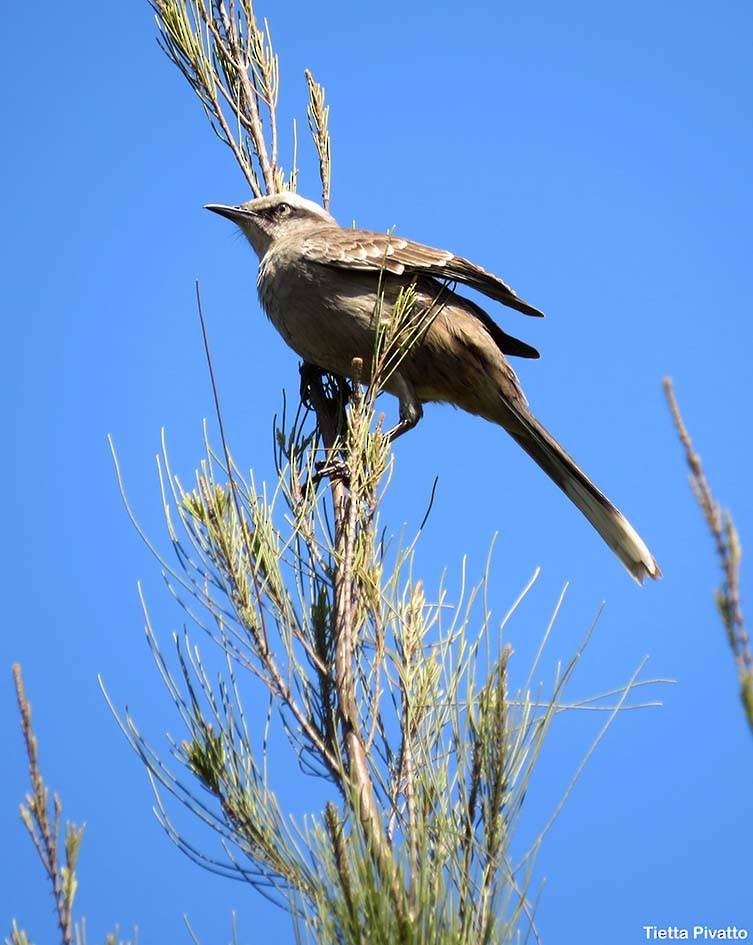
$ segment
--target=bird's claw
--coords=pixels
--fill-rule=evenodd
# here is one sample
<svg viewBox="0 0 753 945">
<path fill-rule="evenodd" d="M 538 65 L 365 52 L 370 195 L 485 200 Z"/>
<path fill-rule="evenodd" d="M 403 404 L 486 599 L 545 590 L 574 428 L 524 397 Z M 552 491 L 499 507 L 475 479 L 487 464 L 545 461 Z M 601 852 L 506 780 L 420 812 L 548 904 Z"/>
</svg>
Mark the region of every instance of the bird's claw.
<svg viewBox="0 0 753 945">
<path fill-rule="evenodd" d="M 350 475 L 348 463 L 340 459 L 330 459 L 320 461 L 315 464 L 316 470 L 312 480 L 317 484 L 326 477 L 332 481 L 342 481 L 347 487 L 350 483 Z"/>
</svg>

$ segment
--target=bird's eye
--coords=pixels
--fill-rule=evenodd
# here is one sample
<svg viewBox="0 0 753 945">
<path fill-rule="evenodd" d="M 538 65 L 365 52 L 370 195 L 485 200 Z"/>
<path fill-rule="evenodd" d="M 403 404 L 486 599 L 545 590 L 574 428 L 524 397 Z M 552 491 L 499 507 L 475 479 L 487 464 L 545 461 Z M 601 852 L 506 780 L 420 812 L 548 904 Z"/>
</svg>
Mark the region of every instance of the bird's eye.
<svg viewBox="0 0 753 945">
<path fill-rule="evenodd" d="M 291 210 L 290 206 L 284 203 L 280 203 L 277 208 L 277 215 L 281 217 L 287 215 Z"/>
</svg>

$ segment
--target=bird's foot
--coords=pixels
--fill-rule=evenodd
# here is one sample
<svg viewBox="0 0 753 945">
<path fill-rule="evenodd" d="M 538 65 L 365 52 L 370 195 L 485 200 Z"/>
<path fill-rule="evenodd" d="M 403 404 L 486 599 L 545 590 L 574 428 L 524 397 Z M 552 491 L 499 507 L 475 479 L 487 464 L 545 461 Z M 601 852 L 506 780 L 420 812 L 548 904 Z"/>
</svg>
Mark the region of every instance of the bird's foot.
<svg viewBox="0 0 753 945">
<path fill-rule="evenodd" d="M 394 442 L 397 438 L 415 427 L 423 415 L 423 411 L 420 404 L 417 400 L 414 404 L 401 404 L 400 415 L 399 422 L 385 434 L 390 442 Z"/>
<path fill-rule="evenodd" d="M 417 425 L 423 415 L 423 408 L 412 383 L 400 373 L 396 373 L 391 380 L 393 391 L 398 397 L 400 402 L 398 423 L 385 434 L 390 442 L 394 442 L 397 438 Z"/>
<path fill-rule="evenodd" d="M 349 467 L 346 461 L 336 458 L 329 458 L 329 459 L 317 462 L 315 465 L 316 471 L 313 477 L 314 483 L 318 485 L 322 479 L 327 478 L 331 481 L 340 481 L 348 487 L 350 483 L 350 476 Z"/>
</svg>

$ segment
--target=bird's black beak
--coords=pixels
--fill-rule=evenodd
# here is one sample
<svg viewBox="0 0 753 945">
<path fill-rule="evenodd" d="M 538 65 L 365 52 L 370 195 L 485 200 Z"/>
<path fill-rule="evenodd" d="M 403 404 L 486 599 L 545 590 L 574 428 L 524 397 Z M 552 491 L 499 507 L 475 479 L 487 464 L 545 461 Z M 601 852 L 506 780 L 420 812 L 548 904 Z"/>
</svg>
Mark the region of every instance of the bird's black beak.
<svg viewBox="0 0 753 945">
<path fill-rule="evenodd" d="M 207 204 L 204 208 L 220 215 L 234 222 L 238 222 L 239 220 L 253 216 L 253 212 L 244 207 L 218 204 Z"/>
</svg>

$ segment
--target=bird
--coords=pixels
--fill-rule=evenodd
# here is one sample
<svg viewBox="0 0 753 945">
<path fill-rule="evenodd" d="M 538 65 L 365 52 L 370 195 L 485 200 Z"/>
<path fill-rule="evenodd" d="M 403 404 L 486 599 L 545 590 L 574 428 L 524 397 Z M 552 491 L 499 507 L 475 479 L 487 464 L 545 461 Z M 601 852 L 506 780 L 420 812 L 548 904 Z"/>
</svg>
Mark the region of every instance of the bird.
<svg viewBox="0 0 753 945">
<path fill-rule="evenodd" d="M 520 297 L 499 277 L 453 252 L 437 249 L 388 233 L 341 227 L 324 207 L 291 191 L 259 197 L 238 205 L 207 204 L 205 208 L 228 219 L 240 228 L 259 259 L 257 287 L 262 308 L 288 345 L 307 363 L 335 375 L 350 376 L 354 358 L 361 358 L 368 372 L 375 341 L 375 309 L 391 311 L 403 289 L 413 285 L 417 304 L 427 309 L 441 299 L 427 328 L 418 338 L 383 387 L 399 399 L 399 421 L 392 433 L 395 438 L 415 426 L 422 417 L 424 403 L 446 402 L 503 427 L 583 514 L 637 582 L 662 576 L 657 562 L 636 530 L 533 414 L 508 357 L 539 358 L 538 350 L 503 331 L 481 306 L 455 291 L 459 283 L 527 316 L 541 317 L 543 313 Z"/>
</svg>

